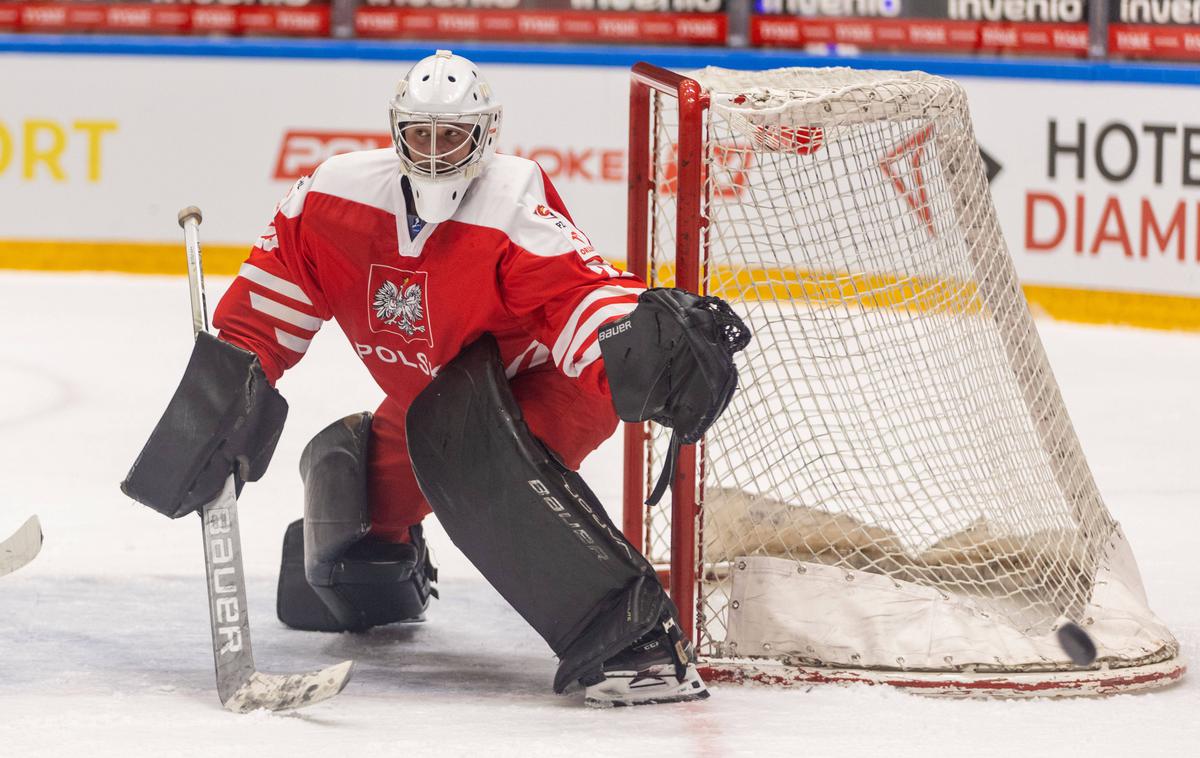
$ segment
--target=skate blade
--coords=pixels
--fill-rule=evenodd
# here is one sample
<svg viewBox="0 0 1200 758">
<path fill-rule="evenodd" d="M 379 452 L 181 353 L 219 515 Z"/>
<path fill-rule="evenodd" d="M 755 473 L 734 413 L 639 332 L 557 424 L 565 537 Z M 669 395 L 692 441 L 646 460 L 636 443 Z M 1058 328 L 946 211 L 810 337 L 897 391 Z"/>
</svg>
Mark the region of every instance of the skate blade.
<svg viewBox="0 0 1200 758">
<path fill-rule="evenodd" d="M 585 692 L 585 705 L 596 708 L 617 707 L 685 702 L 706 699 L 710 694 L 693 666 L 689 666 L 683 681 L 676 681 L 672 670 L 658 671 L 654 669 L 638 673 L 616 674 L 610 673 L 605 681 L 587 688 Z"/>
<path fill-rule="evenodd" d="M 585 705 L 592 708 L 602 709 L 607 708 L 675 703 L 695 701 L 706 699 L 711 695 L 706 688 L 697 692 L 670 696 L 655 697 L 648 699 L 627 700 L 617 699 L 603 699 L 595 697 L 585 697 Z"/>
</svg>

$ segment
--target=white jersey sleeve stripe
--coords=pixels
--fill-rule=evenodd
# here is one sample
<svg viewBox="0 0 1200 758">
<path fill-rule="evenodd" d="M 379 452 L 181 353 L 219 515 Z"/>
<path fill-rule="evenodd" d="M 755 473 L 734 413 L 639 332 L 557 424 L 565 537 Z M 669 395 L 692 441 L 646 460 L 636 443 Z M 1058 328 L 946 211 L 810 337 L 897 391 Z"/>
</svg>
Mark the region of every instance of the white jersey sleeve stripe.
<svg viewBox="0 0 1200 758">
<path fill-rule="evenodd" d="M 309 315 L 253 292 L 250 292 L 250 302 L 253 309 L 297 327 L 308 331 L 315 332 L 319 330 L 322 324 L 321 319 Z"/>
<path fill-rule="evenodd" d="M 550 356 L 550 350 L 544 345 L 540 343 L 537 343 L 536 349 L 532 358 L 529 364 L 529 368 L 535 367 L 547 362 Z"/>
<path fill-rule="evenodd" d="M 294 300 L 311 306 L 312 302 L 299 286 L 248 263 L 243 263 L 239 271 L 239 275 L 247 280 L 274 292 Z"/>
<path fill-rule="evenodd" d="M 304 339 L 283 331 L 283 330 L 276 328 L 275 333 L 276 341 L 282 346 L 294 352 L 302 354 L 306 352 L 311 342 L 311 339 Z"/>
<path fill-rule="evenodd" d="M 598 340 L 590 346 L 577 360 L 574 360 L 563 366 L 562 370 L 564 374 L 570 377 L 577 377 L 591 364 L 601 357 L 601 351 Z"/>
<path fill-rule="evenodd" d="M 526 356 L 536 349 L 540 344 L 535 340 L 530 343 L 524 351 L 520 354 L 506 367 L 505 372 L 506 378 L 511 379 L 517 372 Z"/>
<path fill-rule="evenodd" d="M 545 363 L 549 357 L 550 353 L 549 349 L 543 344 L 535 340 L 518 356 L 506 367 L 505 373 L 507 378 L 512 379 L 522 368 L 530 369 Z M 527 365 L 522 366 L 527 356 L 533 353 Z"/>
<path fill-rule="evenodd" d="M 564 359 L 567 355 L 569 347 L 574 340 L 579 322 L 587 310 L 594 304 L 601 300 L 617 297 L 637 297 L 638 291 L 631 288 L 607 285 L 595 289 L 587 294 L 579 303 L 572 313 L 563 329 L 558 336 L 552 350 L 552 354 L 556 365 L 562 365 Z M 630 302 L 630 311 L 635 303 Z"/>
<path fill-rule="evenodd" d="M 604 306 L 598 309 L 586 319 L 574 336 L 566 355 L 573 358 L 562 363 L 564 372 L 571 376 L 577 376 L 585 365 L 580 365 L 582 358 L 578 362 L 573 359 L 574 354 L 581 349 L 588 339 L 595 337 L 595 333 L 603 323 L 611 319 L 629 314 L 636 308 L 636 302 L 622 302 Z M 576 369 L 576 373 L 570 373 L 566 368 L 573 365 Z M 585 357 L 591 352 L 590 348 L 584 353 Z"/>
</svg>

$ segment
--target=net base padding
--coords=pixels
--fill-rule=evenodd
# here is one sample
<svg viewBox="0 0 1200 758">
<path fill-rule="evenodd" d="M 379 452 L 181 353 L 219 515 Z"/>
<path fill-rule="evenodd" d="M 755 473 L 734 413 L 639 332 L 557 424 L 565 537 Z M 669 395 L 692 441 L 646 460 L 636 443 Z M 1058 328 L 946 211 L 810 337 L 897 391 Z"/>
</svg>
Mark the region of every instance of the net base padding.
<svg viewBox="0 0 1200 758">
<path fill-rule="evenodd" d="M 1008 673 L 952 672 L 923 672 L 841 669 L 786 664 L 769 660 L 735 659 L 703 660 L 696 666 L 708 684 L 765 685 L 775 687 L 823 685 L 857 685 L 886 686 L 924 696 L 958 698 L 1009 698 L 1102 696 L 1163 688 L 1177 683 L 1187 671 L 1186 664 L 1177 657 L 1169 660 L 1134 667 L 1114 669 L 1106 667 L 1084 671 Z"/>
</svg>

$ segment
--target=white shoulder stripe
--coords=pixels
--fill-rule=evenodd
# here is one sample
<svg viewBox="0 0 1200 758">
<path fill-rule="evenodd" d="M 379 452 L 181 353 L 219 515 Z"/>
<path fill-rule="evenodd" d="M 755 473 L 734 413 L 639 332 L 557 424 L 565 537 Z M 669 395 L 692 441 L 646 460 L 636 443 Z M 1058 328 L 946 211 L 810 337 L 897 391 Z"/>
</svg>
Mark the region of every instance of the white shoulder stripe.
<svg viewBox="0 0 1200 758">
<path fill-rule="evenodd" d="M 312 302 L 300 287 L 295 284 L 248 263 L 243 263 L 238 275 L 267 289 L 294 300 L 311 306 Z"/>
<path fill-rule="evenodd" d="M 575 308 L 563 329 L 557 337 L 552 350 L 552 354 L 556 365 L 561 365 L 565 357 L 577 331 L 577 326 L 584 313 L 594 304 L 601 300 L 619 297 L 635 297 L 639 294 L 639 290 L 611 285 L 606 285 L 597 288 L 588 293 Z M 630 301 L 631 306 L 636 303 Z"/>
<path fill-rule="evenodd" d="M 545 257 L 591 251 L 591 244 L 583 234 L 561 214 L 549 207 L 542 171 L 534 161 L 509 155 L 496 155 L 473 182 L 452 220 L 499 230 L 517 246 L 530 254 Z"/>
<path fill-rule="evenodd" d="M 400 160 L 394 148 L 355 151 L 334 156 L 326 160 L 313 175 L 310 190 L 330 195 L 362 204 L 402 217 L 403 200 L 400 182 Z"/>
<path fill-rule="evenodd" d="M 250 292 L 250 302 L 253 309 L 280 320 L 308 331 L 315 332 L 319 330 L 322 324 L 321 319 L 309 315 L 273 300 L 267 298 L 255 292 Z"/>
<path fill-rule="evenodd" d="M 311 339 L 302 339 L 277 328 L 276 327 L 275 332 L 276 341 L 285 348 L 301 354 L 305 353 L 311 343 Z"/>
</svg>

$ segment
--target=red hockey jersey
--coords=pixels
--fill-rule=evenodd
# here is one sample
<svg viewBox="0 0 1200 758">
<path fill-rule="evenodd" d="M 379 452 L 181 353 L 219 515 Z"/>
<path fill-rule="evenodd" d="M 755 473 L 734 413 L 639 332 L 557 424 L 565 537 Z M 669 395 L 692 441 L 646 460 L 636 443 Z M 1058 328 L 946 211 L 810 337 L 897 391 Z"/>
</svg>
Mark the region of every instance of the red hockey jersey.
<svg viewBox="0 0 1200 758">
<path fill-rule="evenodd" d="M 335 318 L 381 388 L 405 407 L 461 349 L 487 331 L 496 336 L 508 377 L 551 360 L 558 370 L 597 393 L 609 393 L 595 333 L 599 325 L 631 312 L 644 285 L 638 278 L 610 267 L 573 223 L 548 178 L 535 162 L 511 156 L 496 156 L 474 182 L 451 220 L 425 226 L 410 240 L 398 160 L 391 148 L 335 156 L 292 187 L 215 312 L 214 323 L 223 339 L 258 355 L 271 382 L 300 360 L 323 321 Z"/>
</svg>

